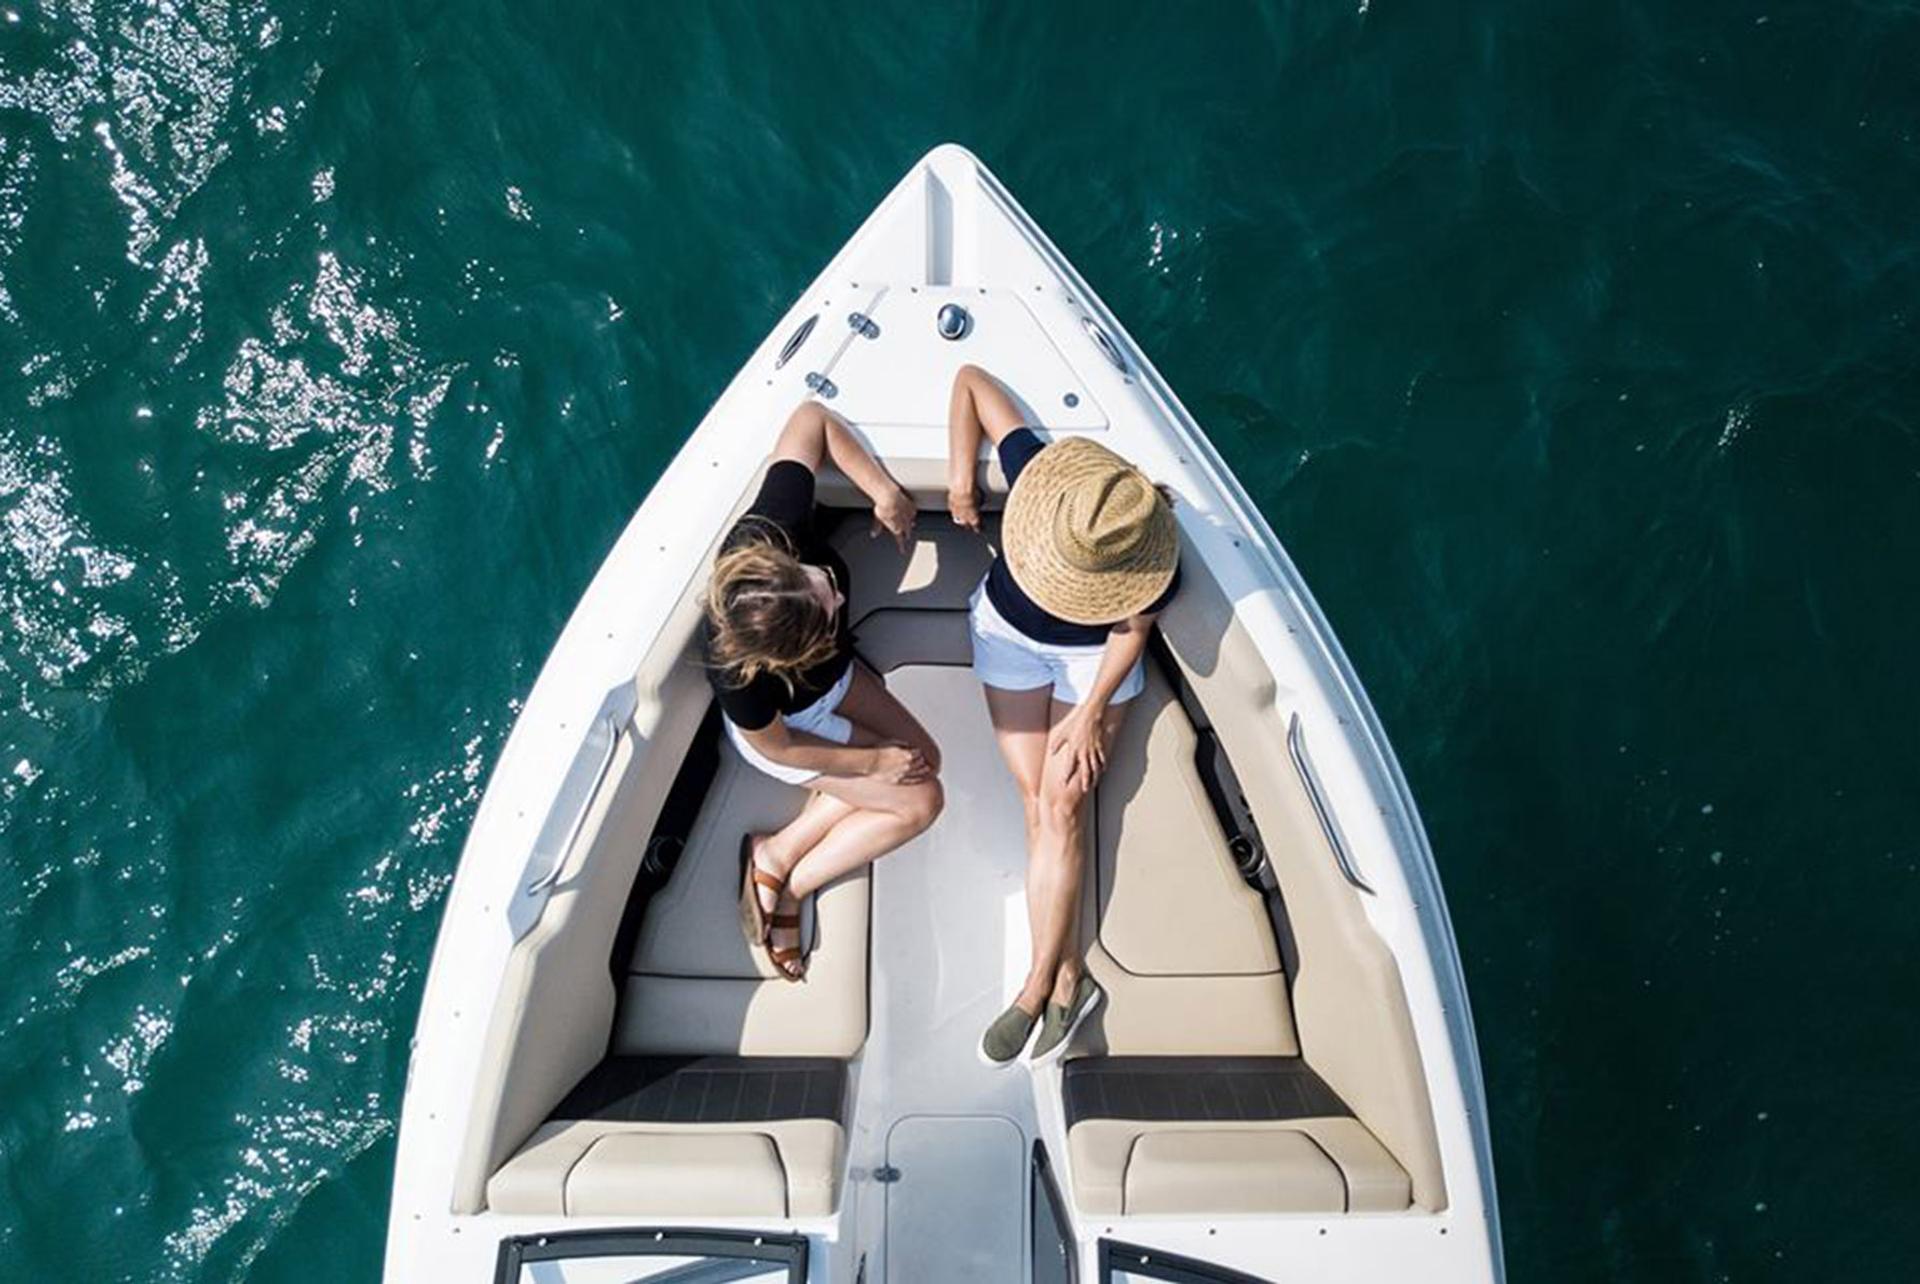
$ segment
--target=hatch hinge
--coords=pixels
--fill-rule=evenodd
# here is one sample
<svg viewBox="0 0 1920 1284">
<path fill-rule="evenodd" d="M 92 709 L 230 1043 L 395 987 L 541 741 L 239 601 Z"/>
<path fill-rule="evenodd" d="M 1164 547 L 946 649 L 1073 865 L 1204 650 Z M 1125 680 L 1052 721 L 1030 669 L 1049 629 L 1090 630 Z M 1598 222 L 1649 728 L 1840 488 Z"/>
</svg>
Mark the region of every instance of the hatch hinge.
<svg viewBox="0 0 1920 1284">
<path fill-rule="evenodd" d="M 874 1169 L 872 1176 L 874 1181 L 881 1184 L 889 1184 L 897 1182 L 901 1179 L 901 1173 L 899 1169 L 891 1165 L 882 1165 Z"/>
<path fill-rule="evenodd" d="M 880 332 L 878 326 L 866 312 L 854 311 L 847 316 L 847 327 L 857 335 L 869 339 L 876 339 Z"/>
</svg>

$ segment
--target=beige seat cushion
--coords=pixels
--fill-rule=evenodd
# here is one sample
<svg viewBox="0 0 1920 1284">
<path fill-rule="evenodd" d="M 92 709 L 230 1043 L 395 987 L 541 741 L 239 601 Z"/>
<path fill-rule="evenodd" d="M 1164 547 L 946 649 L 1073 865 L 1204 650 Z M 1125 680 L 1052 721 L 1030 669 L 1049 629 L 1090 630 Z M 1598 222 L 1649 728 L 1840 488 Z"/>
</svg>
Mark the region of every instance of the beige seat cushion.
<svg viewBox="0 0 1920 1284">
<path fill-rule="evenodd" d="M 1080 1049 L 1094 1053 L 1165 1055 L 1297 1055 L 1299 1051 L 1287 987 L 1271 925 L 1260 896 L 1239 877 L 1193 764 L 1196 733 L 1165 679 L 1150 664 L 1147 687 L 1130 711 L 1098 794 L 1095 829 L 1096 857 L 1082 934 L 1094 941 L 1088 950 L 1088 968 L 1107 992 L 1107 1001 L 1078 1039 Z"/>
<path fill-rule="evenodd" d="M 1346 1204 L 1345 1184 L 1338 1168 L 1310 1139 L 1296 1131 L 1208 1131 L 1148 1133 L 1136 1139 L 1124 1178 L 1124 1211 L 1129 1214 L 1162 1215 L 1222 1213 L 1343 1212 Z"/>
<path fill-rule="evenodd" d="M 497 1213 L 572 1216 L 655 1217 L 804 1217 L 830 1214 L 835 1205 L 844 1147 L 842 1127 L 830 1120 L 809 1119 L 755 1123 L 686 1125 L 592 1121 L 553 1122 L 542 1126 L 488 1184 L 488 1206 Z"/>
<path fill-rule="evenodd" d="M 719 764 L 686 847 L 667 885 L 654 894 L 643 917 L 628 970 L 634 973 L 698 978 L 779 979 L 763 954 L 750 949 L 737 926 L 740 884 L 739 839 L 747 832 L 770 832 L 786 824 L 804 803 L 806 792 L 775 780 L 746 764 L 723 736 Z M 820 948 L 817 911 L 812 949 Z"/>
<path fill-rule="evenodd" d="M 1098 788 L 1099 939 L 1116 964 L 1135 976 L 1274 975 L 1282 969 L 1275 938 L 1260 895 L 1238 873 L 1195 766 L 1196 736 L 1191 722 L 1164 678 L 1153 668 L 1144 692 L 1135 700 L 1117 740 L 1110 770 Z"/>
<path fill-rule="evenodd" d="M 1167 1213 L 1403 1211 L 1411 1204 L 1409 1176 L 1363 1125 L 1350 1117 L 1317 1117 L 1267 1122 L 1085 1120 L 1071 1127 L 1068 1142 L 1072 1188 L 1077 1206 L 1088 1215 Z"/>
<path fill-rule="evenodd" d="M 650 1215 L 701 1216 L 780 1216 L 789 1204 L 779 1154 L 772 1138 L 762 1132 L 717 1134 L 615 1133 L 597 1140 L 572 1168 L 565 1181 L 566 1213 L 573 1216 L 625 1216 L 643 1211 Z"/>
<path fill-rule="evenodd" d="M 648 904 L 623 986 L 612 1039 L 615 1054 L 856 1055 L 865 1040 L 868 1016 L 869 873 L 865 868 L 833 883 L 812 899 L 805 928 L 810 944 L 807 982 L 798 986 L 776 977 L 766 957 L 748 948 L 738 926 L 738 842 L 742 832 L 778 828 L 801 807 L 806 793 L 751 769 L 723 739 L 715 780 L 671 879 Z"/>
</svg>

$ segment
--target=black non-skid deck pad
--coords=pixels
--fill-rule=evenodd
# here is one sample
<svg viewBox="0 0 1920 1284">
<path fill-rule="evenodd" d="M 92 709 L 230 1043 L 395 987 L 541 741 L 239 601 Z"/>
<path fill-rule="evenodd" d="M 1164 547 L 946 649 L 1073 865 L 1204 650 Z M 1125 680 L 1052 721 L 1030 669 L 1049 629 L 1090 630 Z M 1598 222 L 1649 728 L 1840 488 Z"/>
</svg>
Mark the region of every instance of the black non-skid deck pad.
<svg viewBox="0 0 1920 1284">
<path fill-rule="evenodd" d="M 846 1086 L 846 1063 L 835 1058 L 710 1056 L 696 1057 L 621 1056 L 604 1059 L 567 1094 L 550 1117 L 555 1120 L 594 1120 L 699 1124 L 841 1118 Z"/>
<path fill-rule="evenodd" d="M 1331 1088 L 1299 1057 L 1255 1057 L 1111 1056 L 1081 1058 L 1068 1063 L 1063 1072 L 1063 1091 L 1068 1127 L 1085 1119 L 1109 1118 L 1155 1122 L 1188 1121 L 1263 1121 L 1351 1115 L 1351 1110 Z"/>
</svg>

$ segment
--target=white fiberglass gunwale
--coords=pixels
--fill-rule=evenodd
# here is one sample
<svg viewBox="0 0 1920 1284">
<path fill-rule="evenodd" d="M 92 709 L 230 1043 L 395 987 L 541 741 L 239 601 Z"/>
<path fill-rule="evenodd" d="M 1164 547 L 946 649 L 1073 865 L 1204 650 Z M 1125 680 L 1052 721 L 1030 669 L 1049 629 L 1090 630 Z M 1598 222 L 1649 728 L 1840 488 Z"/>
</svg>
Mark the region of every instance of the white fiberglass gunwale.
<svg viewBox="0 0 1920 1284">
<path fill-rule="evenodd" d="M 966 296 L 982 309 L 1014 299 L 1088 393 L 1078 420 L 1180 492 L 1183 534 L 1233 599 L 1236 617 L 1279 676 L 1365 895 L 1365 912 L 1398 963 L 1423 1061 L 1446 1179 L 1447 1207 L 1436 1214 L 1348 1214 L 1340 1218 L 1072 1219 L 1080 1242 L 1082 1281 L 1095 1281 L 1095 1249 L 1102 1235 L 1277 1275 L 1310 1267 L 1315 1279 L 1376 1279 L 1415 1269 L 1425 1278 L 1476 1282 L 1503 1278 L 1481 1075 L 1463 978 L 1431 854 L 1409 792 L 1363 690 L 1279 540 L 1168 386 L 1105 306 L 993 176 L 962 148 L 941 146 L 915 166 L 769 333 L 661 476 L 593 579 L 530 692 L 479 806 L 449 895 L 426 986 L 403 1111 L 387 1252 L 387 1280 L 490 1278 L 501 1237 L 557 1229 L 553 1219 L 451 1211 L 485 1032 L 514 942 L 543 912 L 549 875 L 611 755 L 606 729 L 632 718 L 632 735 L 645 739 L 655 712 L 632 678 L 761 463 L 763 442 L 806 387 L 845 316 L 897 290 L 933 298 Z M 885 463 L 921 478 L 937 477 L 945 443 L 933 406 L 944 406 L 945 387 L 915 390 L 912 412 L 855 423 Z M 1064 1133 L 1056 1069 L 1035 1074 L 1037 1134 L 1061 1165 Z M 707 1224 L 803 1233 L 824 1249 L 850 1233 L 845 1207 L 836 1216 Z M 896 215 L 935 186 L 950 200 L 942 219 L 929 211 L 917 242 Z M 814 1278 L 852 1281 L 853 1255 L 822 1251 Z M 817 325 L 792 361 L 776 366 L 779 351 L 810 316 Z M 1103 357 L 1082 317 L 1109 336 L 1124 370 Z M 565 1229 L 628 1225 L 630 1220 L 569 1217 Z M 967 355 L 992 370 L 1002 355 L 987 345 Z"/>
</svg>

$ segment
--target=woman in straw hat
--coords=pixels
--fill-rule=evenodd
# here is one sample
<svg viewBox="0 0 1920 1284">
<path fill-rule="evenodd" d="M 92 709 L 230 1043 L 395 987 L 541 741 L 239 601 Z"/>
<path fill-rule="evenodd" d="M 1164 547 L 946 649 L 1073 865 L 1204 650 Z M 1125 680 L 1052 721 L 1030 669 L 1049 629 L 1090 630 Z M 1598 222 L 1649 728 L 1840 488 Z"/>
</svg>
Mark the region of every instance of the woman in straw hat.
<svg viewBox="0 0 1920 1284">
<path fill-rule="evenodd" d="M 846 597 L 850 587 L 848 566 L 814 529 L 815 474 L 825 456 L 874 502 L 873 536 L 886 532 L 906 551 L 910 544 L 916 506 L 840 419 L 814 401 L 794 409 L 775 444 L 759 494 L 722 542 L 709 585 L 701 636 L 708 671 L 732 743 L 750 765 L 779 780 L 812 790 L 797 817 L 774 834 L 744 834 L 740 844 L 741 922 L 752 945 L 766 948 L 774 966 L 787 980 L 802 980 L 806 967 L 799 938 L 799 902 L 822 885 L 895 849 L 931 825 L 943 806 L 937 746 L 917 720 L 853 654 Z"/>
<path fill-rule="evenodd" d="M 1038 1063 L 1055 1057 L 1104 996 L 1086 972 L 1077 930 L 1084 847 L 1085 806 L 1131 701 L 1144 688 L 1144 654 L 1155 619 L 1178 588 L 1178 534 L 1168 496 L 1130 464 L 1094 441 L 1076 436 L 1048 444 L 1027 427 L 1009 394 L 985 370 L 965 365 L 956 376 L 950 400 L 949 507 L 956 524 L 981 529 L 975 478 L 982 435 L 992 440 L 1011 488 L 1001 526 L 1002 553 L 971 598 L 974 669 L 982 682 L 997 741 L 1024 799 L 1029 854 L 1027 891 L 1032 953 L 1028 978 L 1011 1006 L 988 1027 L 980 1046 L 981 1059 L 993 1066 L 1012 1065 L 1040 1027 L 1028 1060 Z"/>
</svg>

